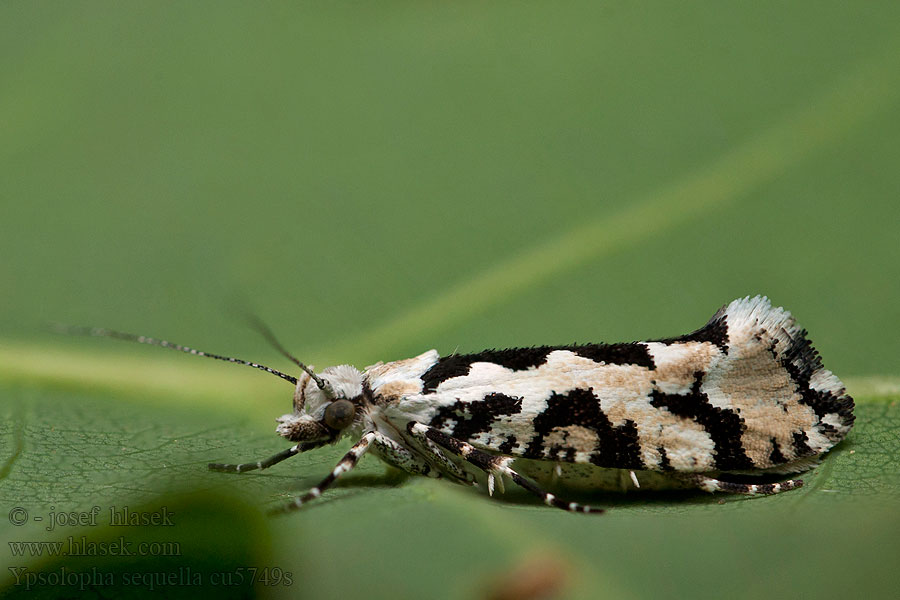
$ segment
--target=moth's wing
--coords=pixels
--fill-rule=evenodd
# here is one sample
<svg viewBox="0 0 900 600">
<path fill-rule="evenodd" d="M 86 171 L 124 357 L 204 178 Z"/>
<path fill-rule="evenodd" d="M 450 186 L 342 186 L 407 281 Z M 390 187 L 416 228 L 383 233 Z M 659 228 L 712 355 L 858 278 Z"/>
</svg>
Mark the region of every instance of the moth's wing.
<svg viewBox="0 0 900 600">
<path fill-rule="evenodd" d="M 838 379 L 823 367 L 815 350 L 787 311 L 772 307 L 766 298 L 738 299 L 720 310 L 703 328 L 681 337 L 644 343 L 515 349 L 441 358 L 421 376 L 423 383 L 409 384 L 409 391 L 422 390 L 398 398 L 390 413 L 396 420 L 418 420 L 486 451 L 524 458 L 590 464 L 609 468 L 696 472 L 717 471 L 801 470 L 843 438 L 853 422 L 853 402 Z"/>
</svg>

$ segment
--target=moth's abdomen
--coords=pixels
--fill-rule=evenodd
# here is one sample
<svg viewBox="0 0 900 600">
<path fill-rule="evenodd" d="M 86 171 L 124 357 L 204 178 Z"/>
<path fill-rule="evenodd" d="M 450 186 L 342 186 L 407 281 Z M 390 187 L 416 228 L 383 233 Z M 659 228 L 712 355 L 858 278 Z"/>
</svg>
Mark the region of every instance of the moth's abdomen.
<svg viewBox="0 0 900 600">
<path fill-rule="evenodd" d="M 772 307 L 765 297 L 738 299 L 719 311 L 703 328 L 682 337 L 630 344 L 562 346 L 496 351 L 442 358 L 422 376 L 424 394 L 417 397 L 418 406 L 428 405 L 427 416 L 431 426 L 483 449 L 502 454 L 537 460 L 593 464 L 598 467 L 640 470 L 694 472 L 802 468 L 842 439 L 853 424 L 853 402 L 838 379 L 822 367 L 820 358 L 787 310 Z"/>
</svg>

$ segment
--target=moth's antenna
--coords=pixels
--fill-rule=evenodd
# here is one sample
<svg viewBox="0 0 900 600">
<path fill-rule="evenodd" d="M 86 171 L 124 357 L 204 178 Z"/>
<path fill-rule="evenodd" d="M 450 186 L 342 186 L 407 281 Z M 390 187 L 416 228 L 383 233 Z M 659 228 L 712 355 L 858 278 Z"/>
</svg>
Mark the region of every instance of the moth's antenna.
<svg viewBox="0 0 900 600">
<path fill-rule="evenodd" d="M 270 328 L 258 317 L 251 313 L 244 313 L 244 316 L 252 327 L 258 332 L 278 351 L 308 374 L 322 391 L 329 395 L 330 393 L 325 382 L 310 368 L 288 352 L 280 343 L 274 335 Z"/>
<path fill-rule="evenodd" d="M 98 337 L 104 337 L 150 345 L 176 350 L 190 354 L 250 366 L 270 373 L 297 385 L 297 378 L 266 366 L 257 363 L 236 358 L 207 353 L 189 347 L 150 337 L 116 331 L 103 328 L 77 327 L 54 325 L 53 330 L 58 333 L 73 335 L 80 335 Z"/>
</svg>

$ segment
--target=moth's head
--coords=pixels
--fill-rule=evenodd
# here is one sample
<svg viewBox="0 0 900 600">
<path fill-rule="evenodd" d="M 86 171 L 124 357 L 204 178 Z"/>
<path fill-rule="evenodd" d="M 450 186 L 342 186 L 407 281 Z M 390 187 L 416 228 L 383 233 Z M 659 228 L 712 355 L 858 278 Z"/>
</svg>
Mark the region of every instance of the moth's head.
<svg viewBox="0 0 900 600">
<path fill-rule="evenodd" d="M 306 372 L 298 379 L 293 402 L 293 412 L 278 418 L 277 433 L 291 441 L 313 443 L 328 443 L 336 440 L 362 418 L 364 401 L 363 394 L 363 373 L 348 364 L 327 368 L 314 377 L 310 372 Z"/>
</svg>

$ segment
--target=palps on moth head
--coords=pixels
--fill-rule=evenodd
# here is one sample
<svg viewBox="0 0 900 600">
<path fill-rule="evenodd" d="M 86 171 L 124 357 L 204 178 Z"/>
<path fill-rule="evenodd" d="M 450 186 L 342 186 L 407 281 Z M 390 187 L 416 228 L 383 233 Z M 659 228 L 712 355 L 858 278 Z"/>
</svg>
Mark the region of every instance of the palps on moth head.
<svg viewBox="0 0 900 600">
<path fill-rule="evenodd" d="M 810 469 L 849 432 L 854 420 L 854 403 L 839 379 L 823 367 L 820 357 L 789 312 L 772 306 L 766 297 L 740 298 L 721 308 L 703 327 L 681 336 L 648 341 L 612 344 L 594 343 L 495 350 L 441 357 L 434 349 L 409 359 L 376 364 L 361 370 L 347 364 L 316 372 L 286 351 L 261 321 L 253 323 L 273 346 L 302 370 L 299 378 L 251 361 L 203 352 L 162 340 L 98 328 L 67 328 L 64 332 L 120 339 L 157 346 L 261 369 L 294 384 L 293 411 L 277 419 L 277 433 L 295 444 L 264 460 L 239 464 L 210 463 L 210 470 L 238 473 L 267 468 L 295 455 L 351 436 L 355 444 L 320 483 L 276 512 L 295 509 L 318 497 L 368 453 L 405 472 L 472 485 L 482 481 L 490 495 L 509 480 L 541 499 L 545 504 L 573 512 L 598 513 L 603 509 L 564 500 L 544 489 L 551 486 L 583 490 L 685 488 L 750 495 L 770 495 L 802 486 L 799 478 L 770 483 L 758 477 L 794 474 Z"/>
</svg>

